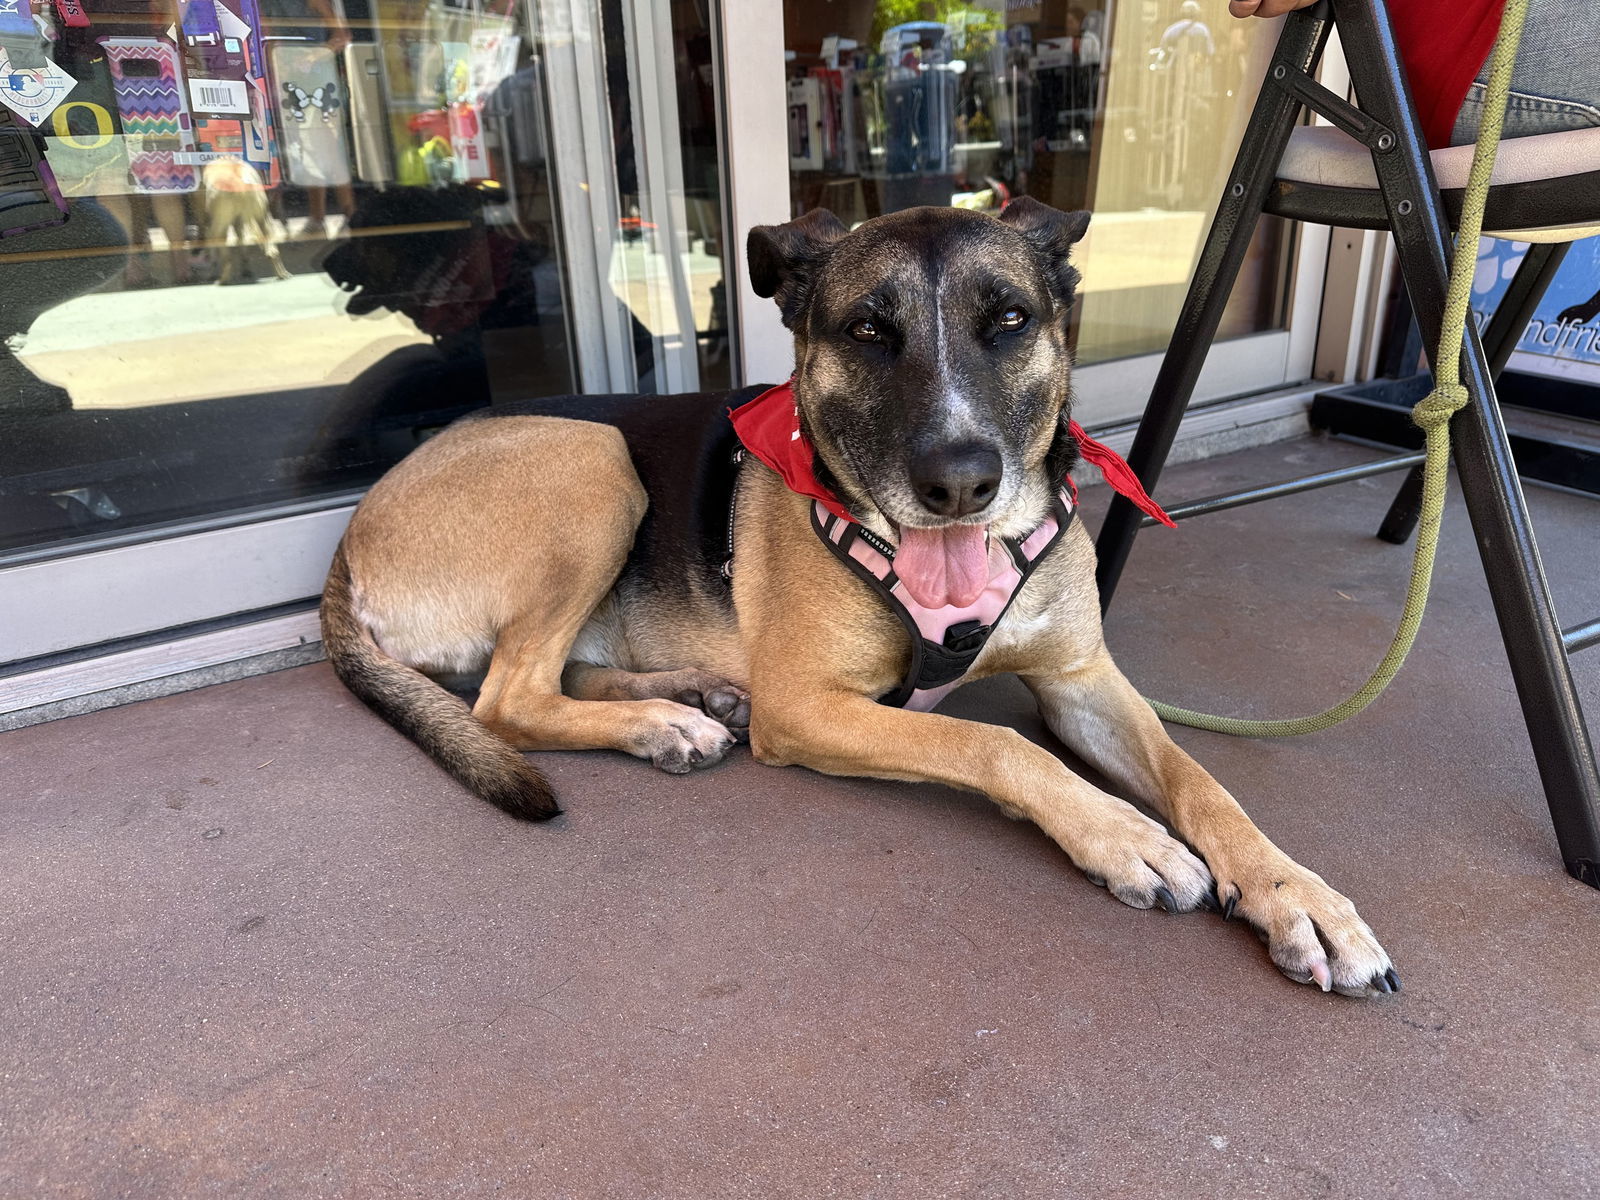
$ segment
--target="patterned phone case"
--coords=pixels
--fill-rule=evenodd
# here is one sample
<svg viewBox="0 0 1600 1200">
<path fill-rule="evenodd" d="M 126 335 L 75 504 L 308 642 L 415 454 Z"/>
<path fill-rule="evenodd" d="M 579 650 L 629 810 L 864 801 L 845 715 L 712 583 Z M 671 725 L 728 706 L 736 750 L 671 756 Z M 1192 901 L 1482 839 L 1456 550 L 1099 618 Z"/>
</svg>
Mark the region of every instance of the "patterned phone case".
<svg viewBox="0 0 1600 1200">
<path fill-rule="evenodd" d="M 130 174 L 135 190 L 142 193 L 192 192 L 199 178 L 195 167 L 177 157 L 193 153 L 195 145 L 191 120 L 184 98 L 177 47 L 162 39 L 145 37 L 108 37 L 101 40 L 111 72 L 122 128 L 128 140 Z"/>
</svg>

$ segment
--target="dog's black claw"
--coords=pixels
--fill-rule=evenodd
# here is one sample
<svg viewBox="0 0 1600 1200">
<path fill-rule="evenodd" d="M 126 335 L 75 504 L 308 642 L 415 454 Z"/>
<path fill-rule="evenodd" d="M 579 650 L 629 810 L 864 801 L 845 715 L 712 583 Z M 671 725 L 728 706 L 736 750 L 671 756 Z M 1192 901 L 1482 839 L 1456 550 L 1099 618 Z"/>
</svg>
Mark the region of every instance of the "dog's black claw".
<svg viewBox="0 0 1600 1200">
<path fill-rule="evenodd" d="M 698 763 L 704 760 L 704 754 L 699 748 L 690 748 L 688 755 L 688 761 L 692 763 Z"/>
<path fill-rule="evenodd" d="M 1179 908 L 1176 898 L 1167 886 L 1158 886 L 1154 894 L 1156 902 L 1160 904 L 1162 908 L 1169 912 L 1177 912 Z"/>
<path fill-rule="evenodd" d="M 1235 890 L 1229 897 L 1222 907 L 1222 914 L 1225 920 L 1232 920 L 1235 909 L 1239 899 L 1239 895 Z"/>
<path fill-rule="evenodd" d="M 1103 888 L 1107 886 L 1105 877 L 1089 872 L 1085 872 L 1085 878 L 1095 886 Z"/>
<path fill-rule="evenodd" d="M 1391 993 L 1392 989 L 1385 975 L 1381 974 L 1376 974 L 1369 981 L 1368 986 L 1381 994 L 1386 994 Z"/>
<path fill-rule="evenodd" d="M 1388 985 L 1391 992 L 1396 993 L 1400 992 L 1402 988 L 1400 980 L 1397 974 L 1391 966 L 1385 973 L 1384 977 Z"/>
<path fill-rule="evenodd" d="M 1199 902 L 1199 907 L 1210 912 L 1219 912 L 1221 908 L 1214 883 L 1211 888 L 1203 894 Z"/>
</svg>

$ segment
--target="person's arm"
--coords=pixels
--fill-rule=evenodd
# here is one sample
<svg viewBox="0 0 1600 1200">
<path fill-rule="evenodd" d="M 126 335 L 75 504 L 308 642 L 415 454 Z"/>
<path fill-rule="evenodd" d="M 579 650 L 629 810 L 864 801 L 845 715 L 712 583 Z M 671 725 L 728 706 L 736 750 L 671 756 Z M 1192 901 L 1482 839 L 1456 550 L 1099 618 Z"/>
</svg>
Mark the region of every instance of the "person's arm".
<svg viewBox="0 0 1600 1200">
<path fill-rule="evenodd" d="M 1239 18 L 1254 16 L 1266 18 L 1276 17 L 1309 6 L 1317 0 L 1230 0 L 1229 7 L 1230 14 Z"/>
</svg>

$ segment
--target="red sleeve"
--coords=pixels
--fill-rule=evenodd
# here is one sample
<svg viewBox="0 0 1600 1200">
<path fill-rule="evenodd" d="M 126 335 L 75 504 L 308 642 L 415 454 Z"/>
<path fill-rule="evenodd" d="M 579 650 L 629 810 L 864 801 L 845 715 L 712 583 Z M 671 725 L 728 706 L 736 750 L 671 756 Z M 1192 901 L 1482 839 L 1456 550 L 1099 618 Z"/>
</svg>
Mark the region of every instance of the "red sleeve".
<svg viewBox="0 0 1600 1200">
<path fill-rule="evenodd" d="M 1418 115 L 1429 147 L 1446 147 L 1463 100 L 1494 45 L 1505 0 L 1390 0 L 1389 11 Z"/>
</svg>

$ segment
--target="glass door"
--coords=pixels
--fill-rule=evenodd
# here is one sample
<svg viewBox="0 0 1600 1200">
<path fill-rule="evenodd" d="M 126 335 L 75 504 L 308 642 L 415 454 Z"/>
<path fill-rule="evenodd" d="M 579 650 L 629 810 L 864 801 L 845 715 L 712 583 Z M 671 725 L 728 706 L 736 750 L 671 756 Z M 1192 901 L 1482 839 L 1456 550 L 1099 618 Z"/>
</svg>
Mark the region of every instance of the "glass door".
<svg viewBox="0 0 1600 1200">
<path fill-rule="evenodd" d="M 750 122 L 736 123 L 733 146 L 736 212 L 778 221 L 820 205 L 850 224 L 914 205 L 954 205 L 996 214 L 1012 196 L 1028 195 L 1063 210 L 1092 209 L 1093 222 L 1075 257 L 1083 278 L 1072 330 L 1080 370 L 1076 377 L 1081 419 L 1099 424 L 1138 415 L 1170 332 L 1274 44 L 1278 22 L 1233 20 L 1224 0 L 761 0 L 726 8 L 740 38 L 759 37 L 758 23 L 781 29 L 782 43 L 765 52 L 782 58 L 782 127 L 763 117 L 760 136 L 787 144 L 781 190 L 737 169 L 740 155 L 759 135 Z M 1261 222 L 1199 395 L 1233 395 L 1308 377 L 1325 237 L 1298 246 L 1291 226 L 1269 217 Z M 760 88 L 774 89 L 777 63 L 754 53 L 728 57 L 734 112 Z M 1297 290 L 1313 307 L 1298 331 L 1290 313 Z M 748 339 L 782 338 L 753 319 L 745 324 Z M 776 357 L 776 343 L 752 348 L 753 357 Z"/>
<path fill-rule="evenodd" d="M 28 36 L 6 39 L 0 65 L 0 674 L 0 713 L 6 682 L 63 652 L 313 598 L 354 499 L 391 464 L 452 419 L 485 405 L 547 394 L 724 386 L 731 376 L 709 13 L 671 0 L 86 0 L 82 6 L 41 6 Z"/>
</svg>

